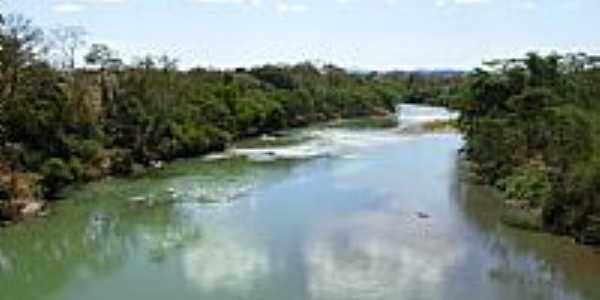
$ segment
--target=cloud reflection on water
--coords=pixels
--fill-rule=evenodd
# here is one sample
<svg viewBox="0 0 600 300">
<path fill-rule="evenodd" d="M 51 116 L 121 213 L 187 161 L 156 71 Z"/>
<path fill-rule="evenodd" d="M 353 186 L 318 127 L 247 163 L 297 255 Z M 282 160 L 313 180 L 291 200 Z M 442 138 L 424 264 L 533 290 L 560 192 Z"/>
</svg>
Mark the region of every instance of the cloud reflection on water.
<svg viewBox="0 0 600 300">
<path fill-rule="evenodd" d="M 269 274 L 271 269 L 269 258 L 267 252 L 260 244 L 246 240 L 243 236 L 220 232 L 204 239 L 200 242 L 186 250 L 183 256 L 183 263 L 184 273 L 187 279 L 203 291 L 225 290 L 238 293 L 242 295 L 250 291 L 258 282 Z"/>
<path fill-rule="evenodd" d="M 361 213 L 339 220 L 320 229 L 314 240 L 309 243 L 307 248 L 308 288 L 312 299 L 388 299 L 406 297 L 414 299 L 420 295 L 426 299 L 443 299 L 442 287 L 446 271 L 463 257 L 463 249 L 443 235 L 438 227 L 423 225 L 426 229 L 420 226 L 404 226 L 398 223 L 398 216 L 381 213 Z M 410 222 L 427 222 L 414 217 Z"/>
</svg>

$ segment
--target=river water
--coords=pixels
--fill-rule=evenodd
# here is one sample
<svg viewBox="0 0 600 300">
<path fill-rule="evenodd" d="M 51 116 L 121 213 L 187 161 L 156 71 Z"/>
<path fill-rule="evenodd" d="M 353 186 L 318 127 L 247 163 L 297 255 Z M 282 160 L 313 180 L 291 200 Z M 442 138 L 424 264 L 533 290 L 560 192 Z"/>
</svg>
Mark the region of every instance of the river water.
<svg viewBox="0 0 600 300">
<path fill-rule="evenodd" d="M 53 206 L 53 215 L 45 219 L 34 220 L 0 231 L 0 299 L 12 300 L 189 299 L 459 299 L 600 299 L 600 254 L 593 249 L 576 245 L 568 239 L 507 228 L 499 223 L 499 201 L 491 190 L 467 184 L 461 177 L 458 150 L 463 142 L 458 133 L 427 133 L 419 130 L 419 125 L 428 120 L 453 118 L 452 114 L 440 109 L 405 105 L 400 108 L 400 126 L 392 129 L 359 129 L 316 127 L 290 132 L 291 145 L 254 149 L 236 148 L 221 154 L 173 163 L 164 169 L 138 179 L 111 179 L 81 187 L 69 192 L 67 199 Z"/>
</svg>

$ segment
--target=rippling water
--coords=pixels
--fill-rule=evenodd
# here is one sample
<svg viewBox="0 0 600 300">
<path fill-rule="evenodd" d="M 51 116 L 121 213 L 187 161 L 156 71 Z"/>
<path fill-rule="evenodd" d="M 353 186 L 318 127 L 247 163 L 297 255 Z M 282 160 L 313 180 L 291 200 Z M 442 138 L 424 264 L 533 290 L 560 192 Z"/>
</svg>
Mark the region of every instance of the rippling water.
<svg viewBox="0 0 600 300">
<path fill-rule="evenodd" d="M 368 299 L 600 299 L 600 256 L 591 249 L 575 245 L 566 239 L 510 229 L 499 224 L 499 203 L 491 190 L 462 183 L 457 150 L 463 145 L 459 134 L 405 133 L 404 129 L 432 120 L 453 118 L 453 114 L 438 108 L 401 106 L 399 127 L 390 129 L 350 129 L 315 127 L 289 133 L 296 142 L 283 146 L 254 149 L 239 148 L 205 158 L 177 162 L 160 172 L 135 180 L 114 179 L 82 187 L 70 193 L 69 199 L 57 204 L 53 216 L 0 231 L 0 299 Z"/>
</svg>

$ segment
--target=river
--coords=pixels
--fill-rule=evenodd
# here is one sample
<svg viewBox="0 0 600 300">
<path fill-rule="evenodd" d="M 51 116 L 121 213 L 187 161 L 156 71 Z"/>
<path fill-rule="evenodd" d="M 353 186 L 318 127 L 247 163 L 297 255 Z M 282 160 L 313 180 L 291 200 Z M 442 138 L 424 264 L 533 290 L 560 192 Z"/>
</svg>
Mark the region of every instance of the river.
<svg viewBox="0 0 600 300">
<path fill-rule="evenodd" d="M 404 105 L 400 109 L 398 128 L 378 129 L 337 128 L 320 126 L 289 132 L 290 145 L 252 149 L 239 147 L 224 153 L 170 164 L 165 169 L 137 179 L 110 179 L 76 188 L 68 193 L 68 198 L 52 206 L 52 216 L 0 230 L 0 299 L 12 300 L 241 299 L 416 299 L 600 299 L 600 254 L 593 249 L 577 245 L 565 238 L 507 228 L 499 222 L 499 201 L 493 191 L 466 183 L 462 178 L 458 152 L 463 142 L 458 133 L 428 133 L 417 130 L 422 122 L 453 117 L 443 109 Z"/>
</svg>

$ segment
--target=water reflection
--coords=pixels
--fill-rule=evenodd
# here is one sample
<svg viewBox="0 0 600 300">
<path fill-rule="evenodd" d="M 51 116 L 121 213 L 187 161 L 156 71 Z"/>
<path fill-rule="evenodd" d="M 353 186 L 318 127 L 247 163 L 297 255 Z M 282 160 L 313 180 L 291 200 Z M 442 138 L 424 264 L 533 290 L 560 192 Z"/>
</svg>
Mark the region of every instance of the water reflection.
<svg viewBox="0 0 600 300">
<path fill-rule="evenodd" d="M 598 289 L 598 274 L 600 274 L 600 256 L 591 248 L 575 245 L 571 240 L 544 233 L 537 233 L 515 229 L 502 225 L 499 221 L 502 210 L 499 196 L 491 189 L 484 187 L 466 184 L 462 184 L 460 197 L 457 203 L 461 204 L 462 219 L 466 221 L 470 229 L 478 238 L 480 252 L 477 256 L 486 256 L 486 278 L 500 286 L 509 286 L 523 294 L 529 294 L 532 299 L 600 299 L 600 289 Z"/>
<path fill-rule="evenodd" d="M 464 254 L 461 247 L 445 236 L 443 232 L 434 232 L 442 228 L 427 225 L 407 226 L 398 223 L 398 216 L 381 213 L 356 214 L 319 229 L 320 233 L 308 244 L 307 261 L 309 272 L 309 288 L 312 299 L 391 299 L 399 297 L 419 300 L 418 295 L 424 299 L 443 299 L 443 291 L 441 287 L 447 270 L 457 262 Z M 427 222 L 416 217 L 408 217 L 412 223 Z"/>
<path fill-rule="evenodd" d="M 10 299 L 42 299 L 60 294 L 68 283 L 80 284 L 85 278 L 108 276 L 126 265 L 131 258 L 140 255 L 149 262 L 158 262 L 178 248 L 200 237 L 198 228 L 181 225 L 169 209 L 162 206 L 159 210 L 146 211 L 142 214 L 127 211 L 121 214 L 93 211 L 81 216 L 72 216 L 67 220 L 54 220 L 51 227 L 45 228 L 43 236 L 37 232 L 35 224 L 27 225 L 5 234 L 0 245 L 0 260 L 2 267 L 0 271 L 0 281 L 3 294 L 10 295 Z M 62 296 L 58 299 L 68 299 Z"/>
<path fill-rule="evenodd" d="M 220 231 L 216 231 L 206 238 L 190 247 L 184 252 L 182 262 L 185 275 L 202 293 L 209 293 L 218 290 L 228 290 L 242 296 L 251 290 L 270 273 L 271 268 L 269 258 L 263 245 L 250 240 L 245 236 Z"/>
<path fill-rule="evenodd" d="M 460 136 L 453 134 L 402 135 L 401 130 L 371 130 L 311 129 L 312 139 L 303 139 L 304 145 L 281 146 L 275 156 L 313 154 L 317 151 L 332 153 L 329 157 L 308 161 L 286 159 L 259 163 L 241 159 L 214 161 L 182 161 L 154 175 L 134 180 L 114 180 L 88 186 L 60 205 L 58 217 L 35 221 L 0 232 L 0 298 L 24 300 L 45 299 L 75 300 L 112 299 L 331 299 L 498 299 L 600 299 L 600 255 L 556 237 L 513 230 L 498 223 L 498 204 L 489 193 L 460 182 L 456 151 L 462 143 Z M 438 112 L 410 107 L 403 124 L 433 119 Z M 152 205 L 138 205 L 133 199 L 152 199 Z"/>
</svg>

